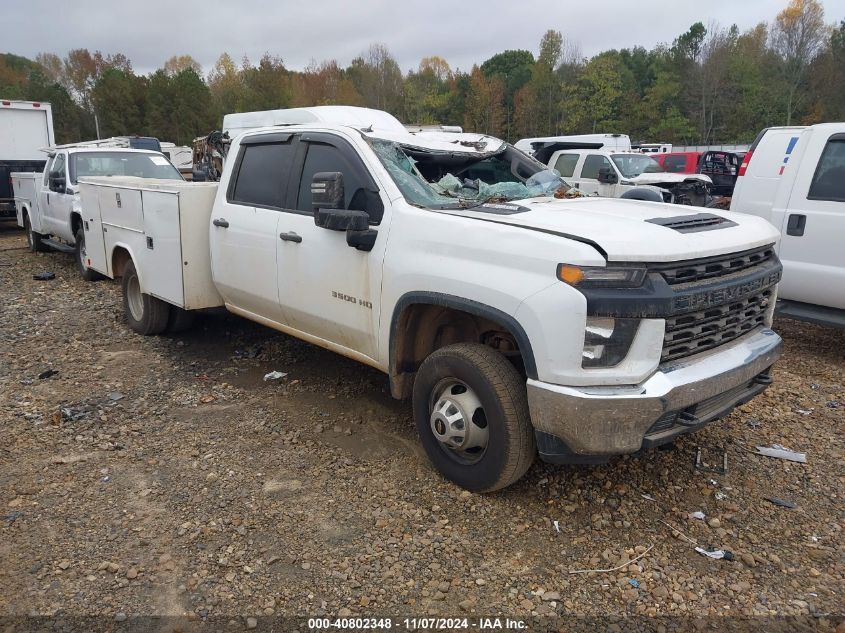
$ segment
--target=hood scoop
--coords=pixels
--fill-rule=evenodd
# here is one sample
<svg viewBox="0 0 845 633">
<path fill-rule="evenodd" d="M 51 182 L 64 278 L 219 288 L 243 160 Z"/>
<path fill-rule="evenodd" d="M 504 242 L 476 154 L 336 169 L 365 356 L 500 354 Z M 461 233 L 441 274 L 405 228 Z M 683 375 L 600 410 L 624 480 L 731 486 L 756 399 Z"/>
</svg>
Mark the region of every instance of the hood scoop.
<svg viewBox="0 0 845 633">
<path fill-rule="evenodd" d="M 648 219 L 644 221 L 671 229 L 681 233 L 692 233 L 704 231 L 717 230 L 737 226 L 736 223 L 720 216 L 708 213 L 701 213 L 697 214 L 672 217 Z"/>
</svg>

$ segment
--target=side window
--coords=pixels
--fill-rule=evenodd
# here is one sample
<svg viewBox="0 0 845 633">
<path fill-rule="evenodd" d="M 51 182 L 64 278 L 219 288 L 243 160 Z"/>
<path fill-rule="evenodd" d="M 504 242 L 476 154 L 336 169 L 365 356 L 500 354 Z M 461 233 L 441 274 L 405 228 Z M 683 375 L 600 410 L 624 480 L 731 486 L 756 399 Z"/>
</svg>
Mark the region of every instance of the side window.
<svg viewBox="0 0 845 633">
<path fill-rule="evenodd" d="M 579 158 L 578 154 L 561 154 L 556 161 L 554 168 L 560 173 L 561 177 L 566 178 L 572 177 Z"/>
<path fill-rule="evenodd" d="M 371 224 L 379 224 L 383 214 L 383 206 L 365 167 L 358 157 L 335 146 L 319 142 L 309 142 L 300 182 L 296 209 L 309 213 L 313 212 L 311 189 L 311 184 L 314 174 L 321 172 L 342 172 L 344 181 L 345 201 L 345 209 L 369 212 Z"/>
<path fill-rule="evenodd" d="M 599 170 L 603 167 L 611 168 L 610 163 L 607 158 L 601 155 L 589 155 L 586 159 L 582 168 L 581 178 L 594 179 L 598 180 Z"/>
<path fill-rule="evenodd" d="M 686 156 L 666 156 L 664 160 L 664 168 L 667 172 L 678 173 L 683 173 L 686 168 L 686 164 L 687 160 Z"/>
<path fill-rule="evenodd" d="M 845 135 L 841 138 L 834 138 L 828 141 L 823 151 L 809 189 L 808 199 L 814 200 L 845 201 Z"/>
<path fill-rule="evenodd" d="M 285 142 L 251 143 L 242 146 L 236 180 L 230 194 L 230 202 L 245 205 L 280 209 L 284 207 L 288 177 L 293 165 L 294 150 L 290 140 Z"/>
</svg>

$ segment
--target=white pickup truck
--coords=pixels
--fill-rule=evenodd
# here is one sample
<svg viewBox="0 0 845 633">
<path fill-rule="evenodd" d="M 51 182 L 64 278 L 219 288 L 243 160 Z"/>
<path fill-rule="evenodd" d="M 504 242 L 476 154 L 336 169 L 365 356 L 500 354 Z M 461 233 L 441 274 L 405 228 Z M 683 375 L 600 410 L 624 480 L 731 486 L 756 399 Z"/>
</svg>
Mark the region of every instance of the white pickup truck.
<svg viewBox="0 0 845 633">
<path fill-rule="evenodd" d="M 755 215 L 770 221 L 782 234 L 778 251 L 784 270 L 779 296 L 778 311 L 786 316 L 823 324 L 845 327 L 845 250 L 842 245 L 845 234 L 845 123 L 829 123 L 803 127 L 783 127 L 767 128 L 760 133 L 743 160 L 733 194 L 730 211 Z"/>
<path fill-rule="evenodd" d="M 52 249 L 75 253 L 80 274 L 91 281 L 97 275 L 85 266 L 85 244 L 77 182 L 81 177 L 127 175 L 182 180 L 182 176 L 161 152 L 130 149 L 111 149 L 65 146 L 50 151 L 43 173 L 29 172 L 13 172 L 10 176 L 14 193 L 18 225 L 25 229 L 29 248 L 34 252 Z"/>
<path fill-rule="evenodd" d="M 567 187 L 553 172 L 503 141 L 479 134 L 410 133 L 396 120 L 362 125 L 360 109 L 338 109 L 329 116 L 314 107 L 310 119 L 297 109 L 293 124 L 247 130 L 233 140 L 220 183 L 186 183 L 120 178 L 82 182 L 82 207 L 91 268 L 122 281 L 127 324 L 134 330 L 148 335 L 164 331 L 175 313 L 222 305 L 234 313 L 385 371 L 395 398 L 412 398 L 417 429 L 428 456 L 443 476 L 472 491 L 491 491 L 511 484 L 527 470 L 538 452 L 544 460 L 560 463 L 593 463 L 661 444 L 715 420 L 766 388 L 782 342 L 770 327 L 781 266 L 773 249 L 779 234 L 764 219 L 723 213 L 699 214 L 671 205 L 593 197 L 567 199 Z M 462 182 L 458 190 L 433 183 Z"/>
<path fill-rule="evenodd" d="M 555 149 L 555 144 L 535 150 L 534 157 L 559 172 L 563 179 L 584 193 L 613 198 L 628 198 L 637 200 L 658 201 L 703 207 L 711 200 L 709 195 L 712 184 L 710 177 L 702 174 L 681 174 L 668 172 L 651 156 L 636 151 L 612 151 L 605 149 Z"/>
</svg>

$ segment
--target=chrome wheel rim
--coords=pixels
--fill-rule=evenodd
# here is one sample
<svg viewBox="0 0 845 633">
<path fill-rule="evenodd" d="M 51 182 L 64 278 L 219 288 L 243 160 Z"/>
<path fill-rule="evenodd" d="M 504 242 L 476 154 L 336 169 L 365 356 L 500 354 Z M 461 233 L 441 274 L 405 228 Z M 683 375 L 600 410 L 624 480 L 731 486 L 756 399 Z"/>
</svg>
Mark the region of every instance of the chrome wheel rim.
<svg viewBox="0 0 845 633">
<path fill-rule="evenodd" d="M 433 390 L 429 408 L 430 414 L 430 428 L 441 449 L 455 461 L 464 465 L 472 465 L 481 460 L 485 453 L 489 442 L 489 433 L 486 415 L 479 398 L 467 384 L 454 378 L 446 378 L 438 383 Z"/>
<path fill-rule="evenodd" d="M 127 302 L 129 309 L 131 315 L 135 321 L 141 321 L 143 318 L 143 299 L 137 274 L 133 276 L 129 278 L 126 291 L 127 295 Z"/>
</svg>

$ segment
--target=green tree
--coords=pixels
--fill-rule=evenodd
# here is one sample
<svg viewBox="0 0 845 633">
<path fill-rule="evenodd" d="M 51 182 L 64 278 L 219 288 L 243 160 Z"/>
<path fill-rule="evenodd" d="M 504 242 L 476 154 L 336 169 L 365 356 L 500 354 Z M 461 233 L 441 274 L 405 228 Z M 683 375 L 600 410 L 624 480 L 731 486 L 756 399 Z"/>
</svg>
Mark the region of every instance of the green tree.
<svg viewBox="0 0 845 633">
<path fill-rule="evenodd" d="M 145 135 L 145 106 L 147 86 L 146 78 L 136 76 L 134 73 L 109 67 L 98 79 L 91 90 L 91 102 L 98 115 L 100 131 L 102 137 L 138 134 Z"/>
<path fill-rule="evenodd" d="M 509 140 L 515 140 L 511 130 L 514 117 L 516 94 L 522 87 L 530 81 L 532 74 L 532 69 L 535 63 L 533 54 L 526 50 L 507 50 L 491 57 L 481 64 L 480 69 L 488 78 L 499 77 L 502 81 L 504 86 L 505 104 L 505 137 Z"/>
</svg>

